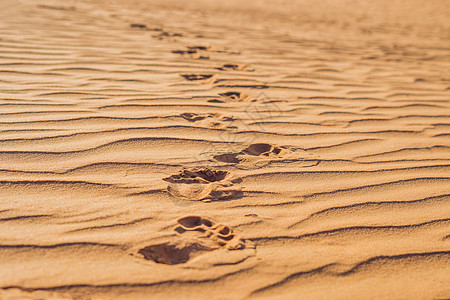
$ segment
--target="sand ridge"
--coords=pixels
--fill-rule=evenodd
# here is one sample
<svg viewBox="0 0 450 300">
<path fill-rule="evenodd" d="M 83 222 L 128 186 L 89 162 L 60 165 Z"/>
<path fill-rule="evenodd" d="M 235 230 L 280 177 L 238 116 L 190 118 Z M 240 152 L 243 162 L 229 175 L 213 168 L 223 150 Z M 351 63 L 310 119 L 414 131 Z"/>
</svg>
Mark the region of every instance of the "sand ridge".
<svg viewBox="0 0 450 300">
<path fill-rule="evenodd" d="M 87 0 L 59 1 L 3 0 L 0 5 L 0 239 L 0 299 L 204 299 L 282 298 L 331 299 L 449 299 L 450 259 L 450 142 L 450 79 L 448 1 L 411 1 L 347 2 L 325 1 L 312 7 L 305 1 L 191 1 Z"/>
</svg>

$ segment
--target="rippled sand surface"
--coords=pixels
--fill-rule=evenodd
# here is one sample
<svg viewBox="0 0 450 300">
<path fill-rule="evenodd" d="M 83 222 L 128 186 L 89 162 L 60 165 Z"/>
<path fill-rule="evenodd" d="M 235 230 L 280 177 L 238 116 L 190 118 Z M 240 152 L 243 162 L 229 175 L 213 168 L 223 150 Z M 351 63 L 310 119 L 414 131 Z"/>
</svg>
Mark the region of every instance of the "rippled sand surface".
<svg viewBox="0 0 450 300">
<path fill-rule="evenodd" d="M 220 1 L 92 0 L 64 1 L 0 0 L 0 299 L 234 299 L 255 298 L 280 299 L 450 299 L 450 1 L 441 1 L 285 1 Z"/>
</svg>

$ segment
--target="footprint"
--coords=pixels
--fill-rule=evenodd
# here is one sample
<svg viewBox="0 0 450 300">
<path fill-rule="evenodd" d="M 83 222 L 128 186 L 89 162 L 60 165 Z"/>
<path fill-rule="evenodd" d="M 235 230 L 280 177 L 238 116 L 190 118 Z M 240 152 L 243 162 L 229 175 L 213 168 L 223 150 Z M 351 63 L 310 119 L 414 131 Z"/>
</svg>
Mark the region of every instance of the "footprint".
<svg viewBox="0 0 450 300">
<path fill-rule="evenodd" d="M 195 50 L 206 51 L 211 48 L 209 47 L 211 46 L 188 46 L 187 48 L 190 50 Z"/>
<path fill-rule="evenodd" d="M 129 25 L 131 26 L 129 27 L 134 28 L 143 29 L 147 29 L 147 27 L 145 24 L 135 23 L 134 23 Z"/>
<path fill-rule="evenodd" d="M 246 64 L 225 64 L 222 66 L 217 68 L 218 70 L 227 71 L 233 71 L 231 70 L 240 71 L 247 71 L 251 72 L 255 70 Z"/>
<path fill-rule="evenodd" d="M 190 200 L 201 200 L 205 202 L 209 202 L 212 200 L 221 200 L 237 198 L 242 196 L 242 189 L 235 185 L 243 180 L 227 171 L 215 170 L 207 168 L 193 168 L 191 169 L 182 169 L 179 173 L 163 179 L 169 183 L 167 190 L 173 196 Z"/>
<path fill-rule="evenodd" d="M 130 28 L 134 28 L 146 31 L 150 31 L 161 32 L 160 35 L 166 35 L 166 34 L 161 27 L 155 27 L 151 28 L 146 25 L 147 24 L 137 23 L 132 23 L 131 25 L 130 23 Z M 155 36 L 153 37 L 158 37 L 159 35 Z M 170 33 L 169 36 L 171 36 Z M 183 35 L 178 35 L 181 36 Z"/>
<path fill-rule="evenodd" d="M 217 155 L 214 156 L 214 160 L 215 159 L 222 162 L 231 163 L 244 163 L 252 161 L 255 162 L 261 159 L 266 160 L 264 159 L 269 158 L 276 159 L 281 158 L 289 153 L 293 152 L 293 148 L 291 148 L 284 146 L 275 146 L 270 144 L 262 143 L 256 143 L 252 144 L 238 153 L 232 153 Z"/>
<path fill-rule="evenodd" d="M 206 127 L 219 128 L 232 128 L 231 124 L 234 120 L 235 119 L 231 117 L 227 117 L 217 113 L 206 113 L 202 114 L 190 113 L 183 113 L 179 115 L 181 117 L 189 122 L 190 122 L 206 126 Z"/>
<path fill-rule="evenodd" d="M 277 157 L 281 157 L 290 152 L 290 151 L 287 147 L 283 146 L 274 146 L 270 144 L 262 143 L 257 143 L 251 145 L 245 149 L 244 148 L 243 153 L 250 155 L 256 156 Z"/>
<path fill-rule="evenodd" d="M 208 100 L 207 102 L 214 103 L 223 103 L 227 102 L 221 99 L 210 99 L 212 100 Z"/>
<path fill-rule="evenodd" d="M 220 93 L 219 95 L 223 98 L 221 99 L 216 99 L 207 101 L 210 102 L 221 102 L 219 103 L 228 102 L 251 102 L 256 101 L 249 96 L 249 95 L 239 92 L 236 92 L 232 91 L 230 92 Z"/>
<path fill-rule="evenodd" d="M 196 122 L 204 120 L 208 118 L 211 118 L 221 116 L 218 114 L 205 114 L 187 113 L 184 113 L 180 114 L 181 117 L 190 122 Z"/>
<path fill-rule="evenodd" d="M 214 53 L 224 53 L 232 55 L 242 54 L 238 51 L 234 51 L 227 49 L 219 49 L 215 47 L 212 47 L 208 45 L 195 45 L 191 46 L 187 46 L 186 48 L 190 50 L 205 51 L 211 52 Z"/>
<path fill-rule="evenodd" d="M 221 162 L 235 164 L 237 168 L 250 169 L 260 168 L 270 164 L 284 166 L 282 165 L 287 165 L 291 166 L 292 164 L 301 165 L 304 167 L 316 166 L 319 162 L 318 158 L 302 149 L 289 146 L 276 146 L 265 143 L 256 143 L 251 145 L 237 153 L 213 154 L 213 159 Z"/>
<path fill-rule="evenodd" d="M 235 250 L 245 249 L 245 241 L 233 233 L 232 229 L 226 225 L 218 224 L 208 219 L 198 216 L 187 216 L 178 220 L 175 229 L 176 235 L 172 241 L 148 246 L 141 248 L 138 252 L 144 259 L 153 261 L 157 263 L 167 264 L 171 265 L 185 263 L 194 258 L 204 253 L 220 249 Z"/>
<path fill-rule="evenodd" d="M 155 38 L 157 38 L 161 40 L 167 38 L 183 37 L 182 36 L 184 35 L 181 33 L 176 33 L 159 30 L 162 31 L 158 34 L 153 36 Z"/>
<path fill-rule="evenodd" d="M 201 254 L 201 252 L 215 250 L 214 248 L 210 248 L 204 245 L 197 243 L 188 243 L 184 245 L 181 243 L 166 243 L 162 244 L 159 244 L 148 246 L 139 250 L 138 253 L 142 254 L 144 259 L 153 261 L 157 263 L 167 264 L 171 265 L 183 263 L 187 262 L 191 258 L 195 257 L 194 254 Z"/>
<path fill-rule="evenodd" d="M 174 230 L 180 234 L 190 231 L 196 231 L 202 233 L 202 236 L 207 237 L 220 247 L 224 247 L 230 250 L 234 250 L 246 248 L 242 239 L 238 236 L 234 234 L 231 228 L 225 225 L 221 224 L 217 224 L 212 221 L 208 219 L 197 216 L 188 216 L 182 218 L 178 220 L 178 225 Z"/>
<path fill-rule="evenodd" d="M 200 82 L 198 81 L 205 82 L 211 82 L 214 80 L 215 76 L 212 74 L 181 74 L 180 76 L 184 78 L 189 81 L 193 81 Z"/>
<path fill-rule="evenodd" d="M 172 53 L 184 55 L 190 54 L 194 54 L 198 52 L 195 50 L 173 50 Z"/>
<path fill-rule="evenodd" d="M 185 55 L 189 56 L 194 59 L 209 59 L 209 56 L 206 54 L 204 53 L 207 51 L 203 51 L 194 47 L 187 47 L 187 50 L 173 50 L 172 53 L 176 54 Z"/>
</svg>

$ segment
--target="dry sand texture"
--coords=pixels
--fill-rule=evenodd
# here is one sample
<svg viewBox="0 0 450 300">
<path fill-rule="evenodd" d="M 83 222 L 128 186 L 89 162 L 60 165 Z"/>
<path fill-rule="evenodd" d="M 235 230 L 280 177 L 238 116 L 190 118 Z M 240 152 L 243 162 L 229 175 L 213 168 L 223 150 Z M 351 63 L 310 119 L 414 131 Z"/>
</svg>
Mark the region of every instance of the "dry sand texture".
<svg viewBox="0 0 450 300">
<path fill-rule="evenodd" d="M 240 299 L 247 298 L 292 299 L 450 299 L 450 116 L 449 1 L 384 0 L 362 1 L 240 1 L 68 0 L 0 0 L 0 299 Z"/>
</svg>

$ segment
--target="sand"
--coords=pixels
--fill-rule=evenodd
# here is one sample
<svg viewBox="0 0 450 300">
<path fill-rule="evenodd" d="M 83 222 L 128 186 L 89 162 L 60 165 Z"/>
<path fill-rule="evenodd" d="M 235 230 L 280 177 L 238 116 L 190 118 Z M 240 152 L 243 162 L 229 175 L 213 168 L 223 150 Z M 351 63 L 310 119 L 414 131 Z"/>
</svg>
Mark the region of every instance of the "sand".
<svg viewBox="0 0 450 300">
<path fill-rule="evenodd" d="M 1 0 L 0 11 L 0 299 L 450 299 L 450 15 L 450 1 L 353 1 L 237 1 L 73 0 L 65 1 Z"/>
</svg>

